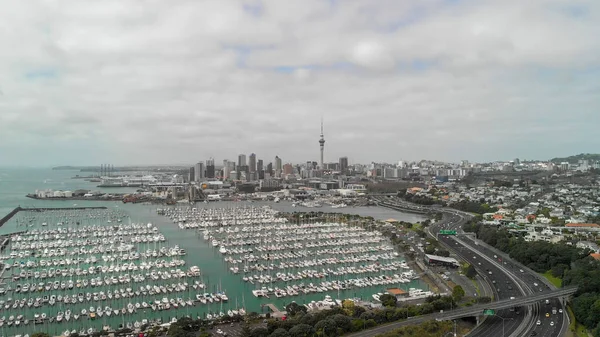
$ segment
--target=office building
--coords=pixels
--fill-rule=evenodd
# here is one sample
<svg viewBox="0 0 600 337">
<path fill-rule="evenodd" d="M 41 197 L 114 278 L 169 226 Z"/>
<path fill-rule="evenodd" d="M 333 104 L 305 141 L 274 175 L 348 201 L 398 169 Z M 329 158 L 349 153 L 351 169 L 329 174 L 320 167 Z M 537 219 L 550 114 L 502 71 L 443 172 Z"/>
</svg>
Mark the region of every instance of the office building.
<svg viewBox="0 0 600 337">
<path fill-rule="evenodd" d="M 282 170 L 282 160 L 277 155 L 275 158 L 275 163 L 274 167 L 275 173 L 275 177 L 279 178 L 280 176 L 281 178 Z"/>
<path fill-rule="evenodd" d="M 246 166 L 246 155 L 244 154 L 240 154 L 238 157 L 238 166 Z"/>
<path fill-rule="evenodd" d="M 214 160 L 215 159 L 211 158 L 206 161 L 206 178 L 215 178 L 215 167 Z"/>
<path fill-rule="evenodd" d="M 195 181 L 195 167 L 193 166 L 189 168 L 189 178 L 188 176 L 189 182 L 191 182 Z"/>
<path fill-rule="evenodd" d="M 343 157 L 339 158 L 339 169 L 342 174 L 347 174 L 348 172 L 348 158 L 346 157 Z"/>
<path fill-rule="evenodd" d="M 249 168 L 249 172 L 255 172 L 257 171 L 256 154 L 252 153 L 249 157 L 249 165 L 248 163 Z"/>
<path fill-rule="evenodd" d="M 271 162 L 267 164 L 267 167 L 265 173 L 270 175 L 271 177 L 273 174 L 273 165 Z"/>
<path fill-rule="evenodd" d="M 259 159 L 257 162 L 257 168 L 258 178 L 259 180 L 264 179 L 264 173 L 263 160 Z"/>
<path fill-rule="evenodd" d="M 205 170 L 204 163 L 200 162 L 196 164 L 194 169 L 195 179 L 193 179 L 197 182 L 201 182 L 205 177 Z"/>
</svg>

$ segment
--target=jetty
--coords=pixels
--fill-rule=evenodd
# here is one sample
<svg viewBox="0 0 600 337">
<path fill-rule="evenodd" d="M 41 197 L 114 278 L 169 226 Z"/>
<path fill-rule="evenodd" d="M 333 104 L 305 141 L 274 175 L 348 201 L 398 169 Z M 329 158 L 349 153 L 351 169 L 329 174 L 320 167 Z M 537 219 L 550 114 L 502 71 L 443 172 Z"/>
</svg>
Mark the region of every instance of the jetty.
<svg viewBox="0 0 600 337">
<path fill-rule="evenodd" d="M 264 306 L 268 307 L 271 311 L 272 312 L 271 316 L 276 318 L 280 318 L 286 316 L 286 312 L 279 310 L 276 305 L 272 303 L 264 304 Z"/>
<path fill-rule="evenodd" d="M 22 211 L 33 212 L 55 211 L 60 210 L 74 210 L 97 209 L 107 209 L 107 206 L 87 207 L 72 207 L 50 208 L 46 207 L 40 208 L 26 208 L 19 206 L 7 214 L 7 215 L 0 219 L 0 228 L 11 219 L 18 213 Z"/>
</svg>

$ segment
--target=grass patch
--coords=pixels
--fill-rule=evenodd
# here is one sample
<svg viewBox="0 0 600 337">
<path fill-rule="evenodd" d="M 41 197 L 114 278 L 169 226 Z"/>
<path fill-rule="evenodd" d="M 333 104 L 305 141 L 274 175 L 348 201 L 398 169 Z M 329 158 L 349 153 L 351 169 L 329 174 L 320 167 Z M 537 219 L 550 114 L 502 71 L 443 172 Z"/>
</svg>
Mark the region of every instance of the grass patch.
<svg viewBox="0 0 600 337">
<path fill-rule="evenodd" d="M 567 306 L 567 312 L 569 316 L 570 321 L 569 330 L 567 333 L 567 336 L 580 337 L 588 337 L 589 335 L 586 328 L 582 325 L 577 322 L 570 306 L 571 305 Z"/>
<path fill-rule="evenodd" d="M 410 229 L 414 231 L 421 230 L 423 229 L 423 227 L 421 223 L 414 223 Z"/>
<path fill-rule="evenodd" d="M 481 294 L 477 280 L 471 279 L 471 281 L 473 284 L 475 288 L 478 295 L 482 295 Z"/>
<path fill-rule="evenodd" d="M 561 288 L 562 286 L 562 280 L 559 278 L 553 276 L 550 271 L 548 271 L 542 274 L 542 275 L 555 286 L 558 288 Z"/>
</svg>

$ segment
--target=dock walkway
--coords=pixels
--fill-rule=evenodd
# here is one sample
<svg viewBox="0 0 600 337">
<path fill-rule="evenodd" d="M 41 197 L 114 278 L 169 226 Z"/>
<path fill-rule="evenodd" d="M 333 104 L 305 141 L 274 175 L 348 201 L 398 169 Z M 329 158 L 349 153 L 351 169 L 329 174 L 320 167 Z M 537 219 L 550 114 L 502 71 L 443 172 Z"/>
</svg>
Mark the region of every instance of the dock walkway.
<svg viewBox="0 0 600 337">
<path fill-rule="evenodd" d="M 284 311 L 279 310 L 273 303 L 263 304 L 271 310 L 272 314 L 271 316 L 273 317 L 280 318 L 284 316 L 286 316 L 286 312 Z"/>
</svg>

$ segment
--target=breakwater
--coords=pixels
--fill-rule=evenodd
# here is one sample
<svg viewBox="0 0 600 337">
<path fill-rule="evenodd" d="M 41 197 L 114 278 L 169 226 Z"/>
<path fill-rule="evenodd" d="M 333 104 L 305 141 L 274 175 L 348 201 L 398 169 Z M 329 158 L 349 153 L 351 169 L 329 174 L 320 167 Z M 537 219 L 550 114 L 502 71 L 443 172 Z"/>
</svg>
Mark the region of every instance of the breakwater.
<svg viewBox="0 0 600 337">
<path fill-rule="evenodd" d="M 72 207 L 50 208 L 45 207 L 43 208 L 25 208 L 18 206 L 10 212 L 7 215 L 0 219 L 0 228 L 11 219 L 18 213 L 22 211 L 37 212 L 49 211 L 62 210 L 74 210 L 97 209 L 107 209 L 107 206 L 89 207 Z"/>
</svg>

